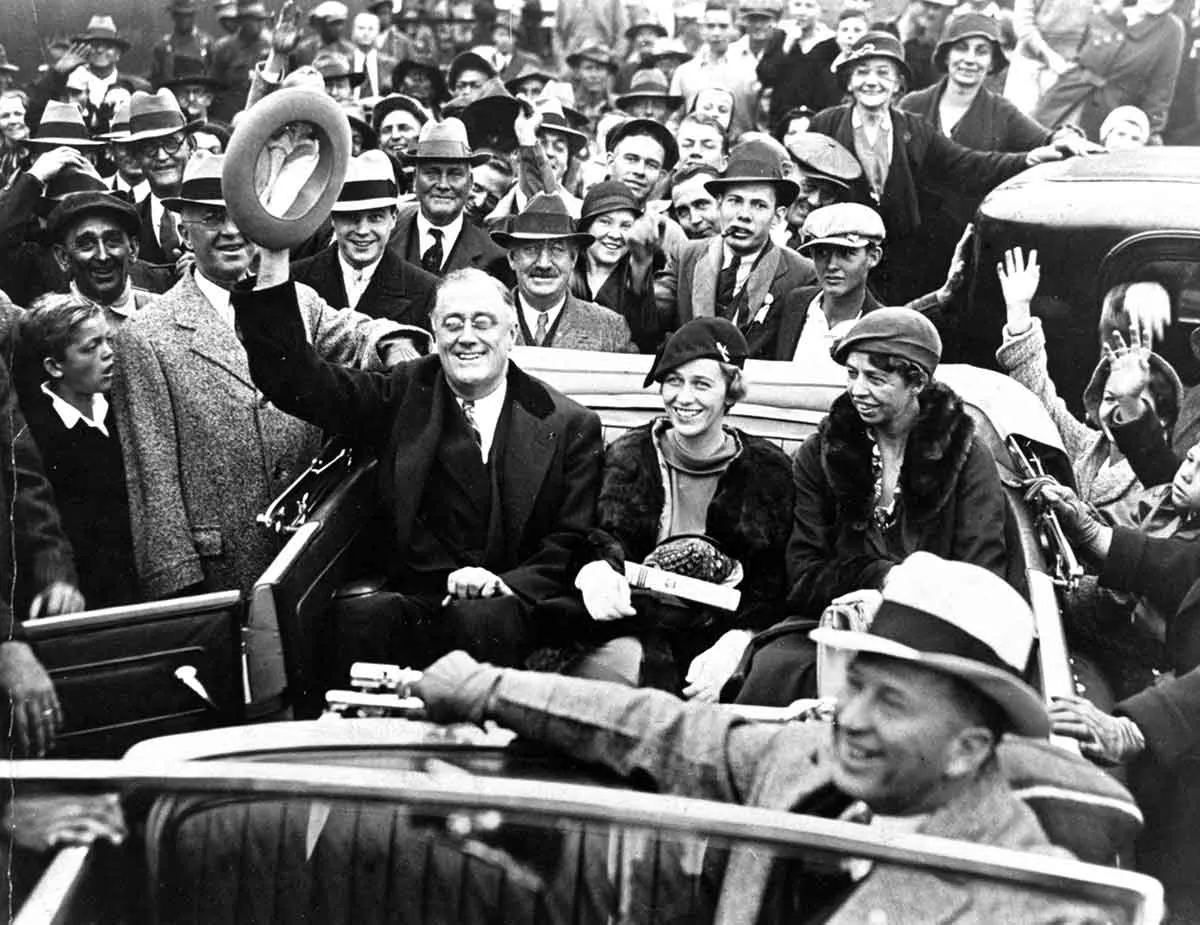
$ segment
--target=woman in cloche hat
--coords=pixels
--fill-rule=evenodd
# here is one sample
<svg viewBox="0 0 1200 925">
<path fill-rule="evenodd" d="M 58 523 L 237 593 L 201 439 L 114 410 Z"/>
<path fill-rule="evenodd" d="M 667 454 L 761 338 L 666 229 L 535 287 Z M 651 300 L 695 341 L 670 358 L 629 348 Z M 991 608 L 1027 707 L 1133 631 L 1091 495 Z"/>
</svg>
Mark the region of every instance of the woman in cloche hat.
<svg viewBox="0 0 1200 925">
<path fill-rule="evenodd" d="M 787 551 L 788 619 L 757 637 L 738 702 L 784 706 L 799 698 L 816 696 L 816 647 L 808 636 L 832 602 L 845 609 L 876 595 L 893 566 L 918 550 L 978 565 L 1004 578 L 1006 572 L 1005 501 L 994 458 L 954 390 L 932 379 L 942 352 L 941 338 L 932 323 L 920 313 L 906 308 L 879 308 L 864 315 L 833 349 L 833 360 L 846 368 L 847 390 L 834 401 L 817 434 L 803 444 L 795 459 L 796 490 L 793 529 Z"/>
<path fill-rule="evenodd" d="M 727 319 L 697 318 L 677 329 L 658 354 L 644 384 L 659 387 L 665 415 L 623 435 L 607 448 L 597 511 L 597 528 L 591 535 L 593 561 L 581 568 L 575 582 L 591 620 L 584 650 L 565 668 L 570 673 L 662 688 L 692 699 L 715 701 L 755 630 L 772 622 L 786 592 L 782 560 L 791 528 L 793 484 L 789 459 L 776 445 L 725 424 L 727 411 L 747 394 L 741 369 L 749 349 L 740 331 Z M 740 590 L 740 604 L 732 611 L 631 590 L 622 569 L 625 562 L 643 563 Z"/>
</svg>

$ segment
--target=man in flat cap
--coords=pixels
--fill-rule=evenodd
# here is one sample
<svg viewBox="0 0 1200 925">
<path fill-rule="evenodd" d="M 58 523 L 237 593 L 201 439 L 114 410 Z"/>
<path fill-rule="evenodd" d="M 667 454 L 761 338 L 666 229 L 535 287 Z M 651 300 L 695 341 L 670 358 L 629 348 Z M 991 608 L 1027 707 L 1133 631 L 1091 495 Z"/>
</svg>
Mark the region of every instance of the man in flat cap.
<svg viewBox="0 0 1200 925">
<path fill-rule="evenodd" d="M 492 239 L 507 251 L 509 263 L 518 281 L 514 295 L 520 331 L 518 342 L 529 345 L 610 352 L 636 352 L 626 320 L 618 313 L 594 303 L 577 298 L 570 291 L 571 277 L 581 252 L 594 242 L 593 235 L 579 232 L 559 195 L 540 193 L 532 198 L 524 210 L 510 221 L 507 231 L 492 231 Z"/>
<path fill-rule="evenodd" d="M 347 6 L 339 0 L 324 0 L 314 7 L 309 14 L 308 21 L 315 33 L 300 41 L 290 58 L 290 69 L 294 70 L 301 66 L 313 63 L 317 56 L 323 53 L 333 54 L 347 58 L 353 61 L 355 48 L 345 35 L 349 11 Z"/>
<path fill-rule="evenodd" d="M 494 720 L 517 734 L 582 761 L 646 780 L 661 792 L 834 818 L 868 819 L 883 832 L 913 832 L 1063 857 L 1065 845 L 1089 859 L 1111 856 L 1137 829 L 1135 806 L 1123 787 L 1077 756 L 1044 743 L 1050 727 L 1045 704 L 1021 678 L 1035 640 L 1033 615 L 1024 599 L 1000 578 L 976 566 L 918 553 L 895 567 L 866 633 L 822 628 L 812 634 L 826 653 L 828 691 L 835 697 L 833 724 L 814 720 L 780 725 L 750 724 L 725 707 L 686 703 L 663 692 L 483 665 L 463 652 L 452 653 L 427 668 L 413 689 L 435 722 Z M 1110 913 L 1077 899 L 977 879 L 948 877 L 883 863 L 824 873 L 750 846 L 735 846 L 724 861 L 705 865 L 699 881 L 661 857 L 661 876 L 673 880 L 646 901 L 669 895 L 689 908 L 670 910 L 681 920 L 747 922 L 822 921 L 838 925 L 854 922 L 1105 921 Z M 1103 826 L 1057 825 L 1052 813 L 1040 818 L 1009 786 L 1008 775 L 1025 783 L 1057 786 L 1093 799 Z"/>
</svg>

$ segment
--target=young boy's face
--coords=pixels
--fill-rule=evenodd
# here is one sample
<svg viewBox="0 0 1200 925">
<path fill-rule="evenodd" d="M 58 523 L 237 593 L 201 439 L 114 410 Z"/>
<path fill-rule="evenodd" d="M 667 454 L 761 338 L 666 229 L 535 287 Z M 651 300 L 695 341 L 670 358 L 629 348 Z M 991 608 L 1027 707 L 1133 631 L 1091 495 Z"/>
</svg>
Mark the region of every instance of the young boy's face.
<svg viewBox="0 0 1200 925">
<path fill-rule="evenodd" d="M 1176 509 L 1182 512 L 1191 512 L 1200 511 L 1200 444 L 1195 444 L 1190 450 L 1178 469 L 1171 485 L 1170 497 Z"/>
<path fill-rule="evenodd" d="M 112 384 L 113 352 L 110 341 L 111 329 L 102 313 L 88 319 L 78 326 L 63 358 L 57 361 L 48 361 L 48 371 L 67 391 L 83 396 L 107 392 Z"/>
<path fill-rule="evenodd" d="M 851 16 L 839 21 L 836 28 L 835 39 L 841 52 L 848 52 L 852 47 L 868 30 L 867 19 L 863 16 Z"/>
</svg>

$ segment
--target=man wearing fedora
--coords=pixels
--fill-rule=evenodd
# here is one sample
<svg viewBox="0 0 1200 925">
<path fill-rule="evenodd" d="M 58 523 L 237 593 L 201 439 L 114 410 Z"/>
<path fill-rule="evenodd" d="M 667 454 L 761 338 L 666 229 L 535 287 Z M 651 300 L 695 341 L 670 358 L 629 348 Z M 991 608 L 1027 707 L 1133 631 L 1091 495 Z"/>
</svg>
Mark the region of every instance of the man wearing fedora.
<svg viewBox="0 0 1200 925">
<path fill-rule="evenodd" d="M 454 648 L 465 648 L 505 664 L 520 664 L 543 638 L 533 618 L 537 602 L 567 593 L 569 562 L 592 522 L 603 448 L 599 417 L 519 369 L 509 356 L 519 332 L 511 293 L 495 279 L 476 267 L 452 272 L 441 282 L 431 319 L 436 353 L 394 368 L 389 376 L 358 372 L 322 361 L 306 342 L 285 252 L 263 254 L 255 291 L 234 293 L 237 319 L 256 382 L 283 409 L 328 430 L 371 445 L 380 453 L 380 496 L 391 522 L 390 581 L 395 592 L 384 608 L 341 616 L 336 663 L 344 668 L 355 658 L 382 658 L 420 667 Z"/>
<path fill-rule="evenodd" d="M 634 73 L 627 91 L 616 97 L 616 107 L 635 118 L 642 118 L 665 123 L 669 116 L 677 110 L 682 103 L 682 97 L 670 93 L 668 80 L 662 72 L 655 69 L 644 69 Z"/>
<path fill-rule="evenodd" d="M 351 57 L 340 53 L 321 49 L 314 58 L 311 65 L 323 79 L 326 94 L 339 103 L 344 104 L 352 103 L 360 86 L 364 83 L 366 76 L 363 72 L 353 70 Z"/>
<path fill-rule="evenodd" d="M 228 123 L 245 106 L 251 85 L 251 75 L 259 63 L 266 60 L 272 48 L 271 37 L 264 25 L 271 18 L 262 0 L 238 0 L 236 10 L 238 27 L 236 32 L 218 39 L 213 48 L 210 73 L 220 84 L 222 89 L 212 116 Z"/>
<path fill-rule="evenodd" d="M 466 129 L 461 120 L 450 118 L 439 122 L 428 122 L 423 127 L 415 148 L 403 157 L 403 164 L 413 167 L 413 191 L 418 203 L 400 208 L 390 247 L 399 256 L 437 276 L 443 276 L 455 270 L 471 267 L 482 269 L 509 287 L 516 282 L 504 251 L 491 241 L 486 232 L 466 220 L 464 212 L 472 190 L 472 167 L 488 160 L 489 154 L 473 152 L 469 146 Z"/>
<path fill-rule="evenodd" d="M 219 88 L 218 82 L 208 75 L 205 63 L 199 59 L 176 55 L 171 62 L 173 73 L 171 77 L 162 81 L 156 88 L 165 87 L 175 95 L 181 109 L 189 122 L 207 122 Z"/>
<path fill-rule="evenodd" d="M 119 79 L 118 64 L 123 53 L 129 50 L 130 43 L 120 36 L 112 16 L 104 15 L 93 15 L 85 32 L 73 38 L 73 43 L 86 46 L 86 54 L 82 72 L 86 83 L 85 97 L 92 107 L 99 108 L 109 87 L 115 85 Z"/>
<path fill-rule="evenodd" d="M 139 249 L 142 260 L 154 265 L 174 265 L 184 253 L 177 215 L 165 207 L 164 200 L 178 195 L 186 164 L 195 147 L 190 133 L 195 125 L 185 117 L 175 96 L 170 89 L 163 88 L 154 93 L 136 92 L 130 102 L 129 134 L 123 141 L 128 147 L 132 157 L 138 161 L 150 186 L 150 193 L 137 208 L 142 226 Z"/>
<path fill-rule="evenodd" d="M 719 706 L 686 703 L 664 692 L 631 689 L 610 683 L 493 667 L 457 651 L 428 666 L 413 690 L 434 722 L 494 720 L 517 734 L 583 762 L 644 779 L 660 792 L 868 823 L 886 840 L 887 833 L 917 833 L 1061 857 L 1070 849 L 1091 860 L 1114 856 L 1136 829 L 1136 809 L 1124 787 L 1076 755 L 1049 745 L 1047 707 L 1022 678 L 1034 641 L 1034 618 L 1026 601 L 1003 580 L 979 567 L 918 552 L 896 567 L 865 633 L 821 627 L 812 636 L 828 652 L 826 682 L 834 699 L 833 723 L 816 720 L 779 725 L 750 723 Z M 687 908 L 669 909 L 679 921 L 763 922 L 818 921 L 838 925 L 856 922 L 1100 922 L 1113 914 L 1082 901 L 978 878 L 955 877 L 879 862 L 822 870 L 748 846 L 734 846 L 722 863 L 708 863 L 692 889 L 657 889 L 653 898 L 678 895 Z M 1035 799 L 1018 796 L 1010 780 L 1028 786 L 1044 785 L 1095 809 L 1096 827 L 1066 825 L 1050 811 L 1039 818 Z M 688 878 L 664 856 L 661 876 Z"/>
<path fill-rule="evenodd" d="M 281 547 L 277 540 L 252 526 L 252 519 L 308 465 L 321 443 L 321 434 L 267 402 L 254 388 L 245 354 L 234 327 L 229 291 L 248 271 L 257 250 L 227 215 L 221 184 L 224 156 L 199 152 L 188 162 L 179 192 L 165 204 L 177 213 L 194 262 L 152 310 L 138 314 L 118 332 L 113 397 L 129 483 L 135 557 L 143 592 L 153 598 L 177 595 L 185 589 L 240 590 L 246 595 Z M 408 341 L 398 344 L 399 324 L 331 307 L 307 286 L 296 287 L 305 335 L 328 361 L 382 369 L 396 347 L 402 356 L 416 355 Z M 282 665 L 276 627 L 252 627 L 250 646 L 251 682 L 256 704 L 272 699 L 282 689 Z"/>
<path fill-rule="evenodd" d="M 798 193 L 797 183 L 783 177 L 780 163 L 749 153 L 731 158 L 721 178 L 705 182 L 705 189 L 717 199 L 721 232 L 715 237 L 687 243 L 655 281 L 660 316 L 671 330 L 694 317 L 713 316 L 726 317 L 739 327 L 749 344 L 751 357 L 765 358 L 776 341 L 780 313 L 771 308 L 795 288 L 812 284 L 817 279 L 811 260 L 773 243 L 769 234 L 776 216 L 781 216 Z"/>
<path fill-rule="evenodd" d="M 351 160 L 341 192 L 331 211 L 336 240 L 326 249 L 293 265 L 294 279 L 311 287 L 330 305 L 338 308 L 347 307 L 373 317 L 384 317 L 403 324 L 427 330 L 438 277 L 399 257 L 388 245 L 397 217 L 397 187 L 391 162 L 382 151 L 367 151 Z"/>
<path fill-rule="evenodd" d="M 525 209 L 508 223 L 506 231 L 492 231 L 492 239 L 506 251 L 517 280 L 514 296 L 519 324 L 519 343 L 528 345 L 609 352 L 636 352 L 626 320 L 618 313 L 592 302 L 579 299 L 570 293 L 571 277 L 580 252 L 595 242 L 592 234 L 576 232 L 575 223 L 559 195 L 540 193 L 531 199 Z"/>
<path fill-rule="evenodd" d="M 208 68 L 214 42 L 213 36 L 195 26 L 195 19 L 198 9 L 195 0 L 173 0 L 168 7 L 174 29 L 165 35 L 152 47 L 149 80 L 156 89 L 176 77 L 176 59 L 183 58 L 200 62 L 202 72 Z"/>
</svg>

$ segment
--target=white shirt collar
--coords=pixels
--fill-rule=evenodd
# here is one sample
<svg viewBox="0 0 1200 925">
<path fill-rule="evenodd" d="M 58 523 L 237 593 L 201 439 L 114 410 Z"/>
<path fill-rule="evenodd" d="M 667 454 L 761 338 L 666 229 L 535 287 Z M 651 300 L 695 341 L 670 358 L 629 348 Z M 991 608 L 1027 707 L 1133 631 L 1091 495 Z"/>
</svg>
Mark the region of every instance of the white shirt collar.
<svg viewBox="0 0 1200 925">
<path fill-rule="evenodd" d="M 493 443 L 499 420 L 503 410 L 507 392 L 507 378 L 505 377 L 498 388 L 488 395 L 474 400 L 473 413 L 475 423 L 480 432 L 481 442 L 480 448 L 482 459 L 486 463 Z M 464 399 L 457 398 L 461 408 Z"/>
<path fill-rule="evenodd" d="M 201 292 L 216 311 L 218 315 L 232 330 L 236 325 L 229 291 L 206 277 L 197 269 L 194 273 L 194 279 Z"/>
<path fill-rule="evenodd" d="M 552 330 L 565 306 L 566 298 L 566 292 L 557 304 L 550 308 L 542 311 L 527 306 L 518 296 L 517 300 L 520 306 L 524 321 L 530 334 L 533 335 L 536 330 L 538 317 L 544 311 L 547 315 L 546 324 L 547 332 Z"/>
<path fill-rule="evenodd" d="M 338 261 L 341 271 L 344 285 L 349 303 L 347 307 L 354 309 L 363 293 L 369 285 L 382 259 L 382 255 L 366 267 L 356 268 L 347 262 L 339 248 L 338 253 Z"/>
<path fill-rule="evenodd" d="M 111 436 L 104 423 L 109 407 L 106 398 L 99 392 L 92 394 L 92 413 L 90 418 L 54 392 L 49 386 L 49 382 L 42 382 L 41 392 L 50 399 L 52 407 L 66 429 L 71 430 L 79 423 L 98 431 L 106 437 Z"/>
<path fill-rule="evenodd" d="M 878 131 L 882 132 L 885 136 L 890 135 L 892 128 L 892 119 L 890 113 L 890 107 L 884 109 L 881 119 L 878 124 Z M 865 124 L 857 105 L 853 105 L 851 109 L 852 128 L 857 129 L 865 129 Z"/>
<path fill-rule="evenodd" d="M 69 287 L 72 295 L 102 309 L 107 313 L 112 313 L 124 318 L 128 318 L 136 311 L 137 307 L 133 292 L 132 282 L 127 278 L 125 287 L 121 295 L 111 303 L 105 304 L 96 301 L 81 293 L 76 283 L 72 281 Z"/>
<path fill-rule="evenodd" d="M 438 227 L 442 233 L 443 264 L 452 251 L 462 230 L 464 222 L 464 216 L 462 212 L 451 222 L 444 226 L 434 226 L 418 208 L 417 215 L 417 228 L 419 236 L 419 248 L 420 254 L 424 254 L 433 243 L 433 239 L 430 233 L 431 228 Z"/>
</svg>

